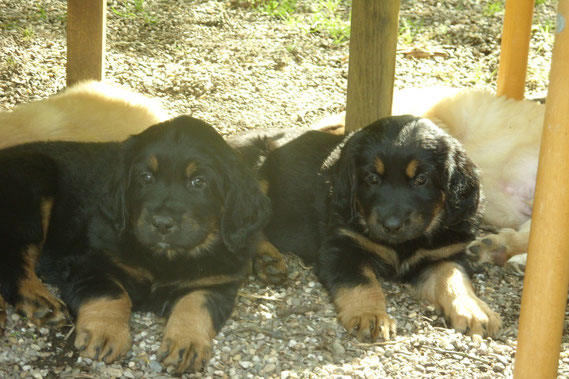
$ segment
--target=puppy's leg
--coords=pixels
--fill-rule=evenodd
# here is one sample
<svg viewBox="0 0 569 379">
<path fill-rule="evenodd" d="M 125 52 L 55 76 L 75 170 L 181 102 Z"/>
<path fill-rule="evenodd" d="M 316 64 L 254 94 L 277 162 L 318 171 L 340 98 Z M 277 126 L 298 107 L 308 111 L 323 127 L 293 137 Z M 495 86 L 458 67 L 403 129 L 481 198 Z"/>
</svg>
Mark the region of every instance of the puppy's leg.
<svg viewBox="0 0 569 379">
<path fill-rule="evenodd" d="M 433 304 L 444 311 L 446 317 L 450 319 L 453 328 L 468 335 L 493 336 L 497 333 L 501 326 L 501 319 L 499 315 L 490 309 L 488 305 L 476 296 L 470 280 L 461 265 L 455 262 L 445 261 L 436 264 L 422 273 L 419 282 L 415 284 L 415 288 L 420 298 Z"/>
<path fill-rule="evenodd" d="M 30 245 L 23 254 L 24 258 L 24 274 L 19 281 L 17 299 L 15 303 L 15 309 L 37 325 L 42 325 L 46 324 L 51 326 L 58 327 L 64 325 L 67 319 L 67 314 L 65 304 L 51 293 L 37 276 L 35 270 L 37 259 L 39 254 L 36 246 Z"/>
<path fill-rule="evenodd" d="M 345 327 L 348 332 L 354 332 L 359 340 L 363 340 L 370 337 L 373 342 L 381 334 L 386 341 L 391 337 L 396 335 L 396 322 L 387 314 L 386 305 L 386 300 L 381 285 L 372 270 L 366 267 L 362 271 L 362 275 L 367 279 L 364 283 L 353 286 L 344 285 L 338 286 L 332 295 L 333 300 L 338 312 L 338 317 L 341 324 Z"/>
<path fill-rule="evenodd" d="M 4 329 L 6 324 L 6 303 L 4 299 L 0 295 L 0 331 Z"/>
<path fill-rule="evenodd" d="M 74 343 L 75 347 L 79 350 L 81 356 L 110 363 L 117 359 L 128 351 L 131 343 L 129 329 L 129 323 L 132 303 L 128 295 L 123 290 L 122 294 L 115 297 L 98 297 L 85 301 L 79 308 L 76 323 L 76 337 Z"/>
<path fill-rule="evenodd" d="M 477 239 L 470 244 L 467 249 L 467 253 L 471 259 L 480 263 L 491 262 L 502 266 L 513 256 L 527 252 L 531 220 L 529 220 L 520 227 L 517 231 L 510 228 L 503 228 L 496 234 L 491 234 L 483 236 Z"/>
<path fill-rule="evenodd" d="M 26 187 L 5 193 L 0 190 L 0 242 L 2 246 L 2 264 L 0 268 L 0 290 L 5 301 L 13 304 L 17 312 L 23 315 L 37 325 L 45 324 L 57 327 L 66 323 L 66 314 L 65 305 L 48 290 L 36 274 L 36 265 L 43 242 L 47 233 L 47 229 L 51 212 L 52 201 L 48 199 L 41 199 Z"/>
<path fill-rule="evenodd" d="M 229 285 L 211 289 L 196 290 L 185 295 L 178 299 L 171 312 L 166 325 L 162 342 L 157 355 L 165 366 L 171 365 L 176 367 L 177 373 L 182 373 L 187 370 L 201 370 L 211 355 L 212 340 L 231 313 L 238 286 Z"/>
<path fill-rule="evenodd" d="M 253 268 L 258 277 L 265 282 L 273 284 L 280 284 L 285 282 L 287 277 L 287 266 L 284 257 L 270 242 L 263 240 L 258 244 L 256 255 L 253 260 Z"/>
</svg>

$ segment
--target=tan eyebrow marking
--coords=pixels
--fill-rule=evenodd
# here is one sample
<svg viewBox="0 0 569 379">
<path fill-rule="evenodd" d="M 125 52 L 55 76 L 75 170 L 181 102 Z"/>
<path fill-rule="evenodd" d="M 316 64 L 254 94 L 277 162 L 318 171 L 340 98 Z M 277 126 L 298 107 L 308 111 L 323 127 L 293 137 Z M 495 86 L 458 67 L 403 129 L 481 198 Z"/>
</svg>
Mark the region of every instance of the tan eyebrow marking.
<svg viewBox="0 0 569 379">
<path fill-rule="evenodd" d="M 416 174 L 418 166 L 419 166 L 419 161 L 415 159 L 414 159 L 407 165 L 406 169 L 406 173 L 409 178 L 414 178 Z"/>
<path fill-rule="evenodd" d="M 152 172 L 156 173 L 158 170 L 158 168 L 159 166 L 157 157 L 155 155 L 151 155 L 148 160 L 147 162 L 148 166 Z"/>
<path fill-rule="evenodd" d="M 196 162 L 193 162 L 193 161 L 189 163 L 188 164 L 185 171 L 186 177 L 190 178 L 197 170 L 197 166 Z"/>
<path fill-rule="evenodd" d="M 384 173 L 384 164 L 380 157 L 376 157 L 374 163 L 374 165 L 378 174 L 383 175 Z"/>
</svg>

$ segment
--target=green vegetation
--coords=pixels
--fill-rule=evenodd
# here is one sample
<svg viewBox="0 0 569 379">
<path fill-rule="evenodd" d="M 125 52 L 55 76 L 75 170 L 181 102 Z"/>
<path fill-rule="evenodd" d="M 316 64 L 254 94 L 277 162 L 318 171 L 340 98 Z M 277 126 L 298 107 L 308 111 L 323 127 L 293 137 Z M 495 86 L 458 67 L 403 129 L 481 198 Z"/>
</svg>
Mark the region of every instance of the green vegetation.
<svg viewBox="0 0 569 379">
<path fill-rule="evenodd" d="M 117 6 L 111 6 L 110 9 L 113 13 L 120 17 L 127 18 L 142 18 L 145 22 L 150 24 L 156 22 L 155 18 L 146 10 L 144 4 L 144 0 L 121 0 L 117 2 Z"/>
<path fill-rule="evenodd" d="M 312 1 L 309 5 L 299 0 L 233 0 L 234 5 L 242 7 L 250 7 L 258 11 L 283 20 L 288 24 L 299 28 L 307 33 L 322 33 L 330 36 L 334 43 L 339 44 L 349 39 L 350 31 L 350 16 L 351 0 L 320 0 Z"/>
</svg>

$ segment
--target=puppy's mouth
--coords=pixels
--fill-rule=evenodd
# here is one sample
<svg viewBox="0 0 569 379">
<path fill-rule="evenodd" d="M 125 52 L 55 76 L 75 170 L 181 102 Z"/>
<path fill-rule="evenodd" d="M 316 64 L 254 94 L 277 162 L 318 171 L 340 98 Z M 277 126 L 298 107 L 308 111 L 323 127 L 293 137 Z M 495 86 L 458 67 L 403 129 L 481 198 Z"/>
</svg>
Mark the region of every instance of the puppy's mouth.
<svg viewBox="0 0 569 379">
<path fill-rule="evenodd" d="M 395 222 L 389 219 L 381 219 L 378 217 L 369 217 L 367 224 L 368 232 L 372 240 L 385 243 L 392 245 L 397 245 L 421 237 L 425 232 L 425 226 L 421 217 L 410 217 L 403 220 Z"/>
</svg>

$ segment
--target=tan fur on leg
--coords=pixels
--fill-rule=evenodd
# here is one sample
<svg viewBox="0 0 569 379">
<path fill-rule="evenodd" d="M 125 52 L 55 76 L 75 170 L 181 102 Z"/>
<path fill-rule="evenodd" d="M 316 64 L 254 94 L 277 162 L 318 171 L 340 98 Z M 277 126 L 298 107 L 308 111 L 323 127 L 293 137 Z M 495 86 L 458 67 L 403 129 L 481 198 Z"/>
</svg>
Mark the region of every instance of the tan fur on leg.
<svg viewBox="0 0 569 379">
<path fill-rule="evenodd" d="M 488 305 L 477 297 L 470 281 L 463 269 L 455 262 L 441 262 L 423 274 L 425 278 L 415 287 L 420 298 L 430 302 L 444 311 L 445 315 L 450 319 L 453 328 L 469 335 L 487 336 L 494 336 L 501 327 L 501 319 L 499 315 L 490 309 Z"/>
<path fill-rule="evenodd" d="M 367 336 L 374 340 L 378 337 L 380 332 L 385 340 L 396 335 L 396 322 L 387 314 L 385 297 L 380 284 L 372 270 L 367 267 L 363 269 L 363 274 L 370 280 L 365 284 L 361 284 L 351 288 L 341 288 L 332 296 L 338 312 L 338 317 L 340 322 L 346 329 L 349 332 L 355 331 L 358 339 L 363 341 Z"/>
<path fill-rule="evenodd" d="M 117 359 L 128 351 L 131 343 L 129 329 L 129 323 L 132 304 L 130 299 L 125 292 L 121 297 L 115 299 L 107 298 L 99 298 L 88 301 L 79 308 L 76 326 L 76 331 L 75 346 L 80 352 L 81 356 L 110 363 Z"/>
<path fill-rule="evenodd" d="M 2 296 L 0 296 L 0 330 L 4 329 L 6 324 L 6 303 Z"/>
<path fill-rule="evenodd" d="M 216 334 L 210 314 L 206 307 L 206 299 L 207 291 L 202 290 L 189 293 L 180 299 L 174 307 L 166 325 L 162 342 L 157 354 L 165 366 L 171 365 L 175 366 L 178 373 L 182 373 L 188 369 L 200 370 L 211 355 L 211 346 L 212 340 Z"/>
<path fill-rule="evenodd" d="M 30 245 L 24 253 L 24 265 L 25 275 L 20 281 L 18 287 L 19 300 L 15 305 L 16 311 L 22 314 L 37 325 L 42 325 L 46 324 L 57 327 L 64 325 L 67 319 L 67 314 L 65 304 L 51 293 L 37 276 L 35 272 L 35 267 L 38 257 L 38 247 Z"/>
</svg>

